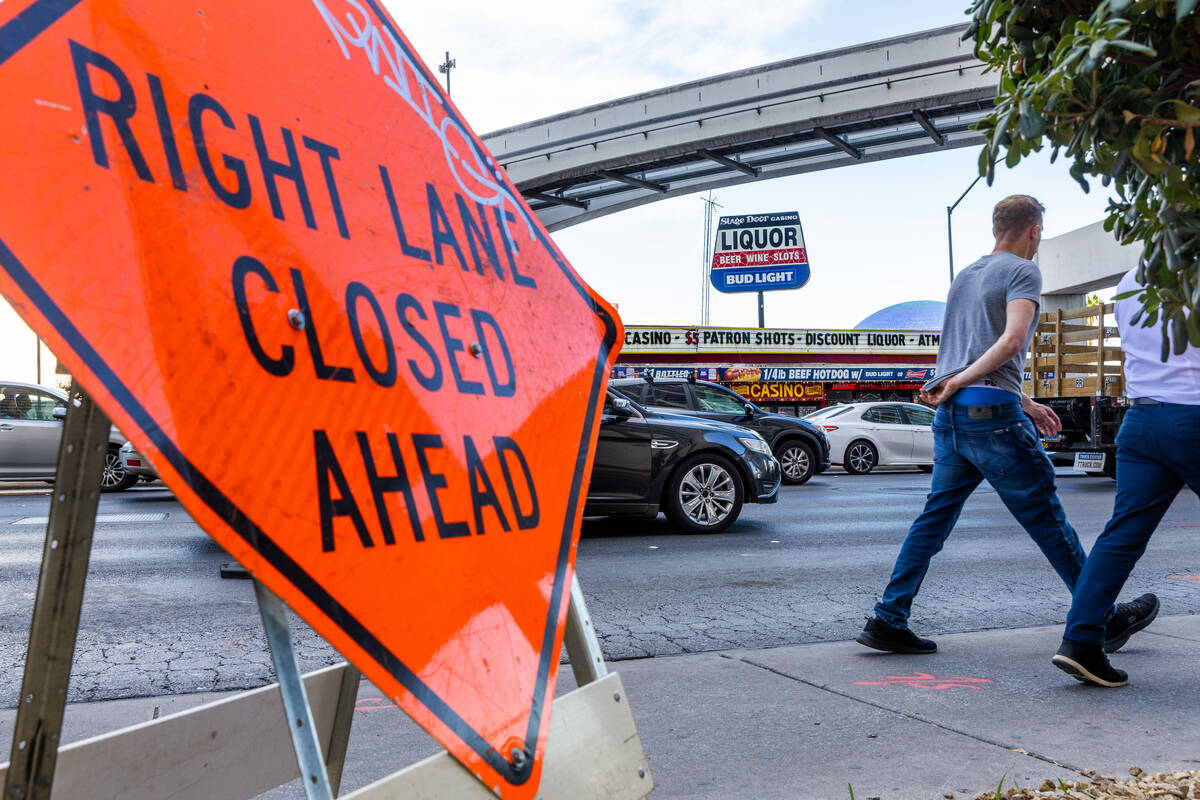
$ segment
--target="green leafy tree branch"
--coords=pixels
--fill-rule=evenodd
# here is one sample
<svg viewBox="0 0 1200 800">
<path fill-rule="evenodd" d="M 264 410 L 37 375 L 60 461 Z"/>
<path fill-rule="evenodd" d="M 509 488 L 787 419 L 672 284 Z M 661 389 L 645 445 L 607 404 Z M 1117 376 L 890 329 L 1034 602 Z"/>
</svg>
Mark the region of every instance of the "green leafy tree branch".
<svg viewBox="0 0 1200 800">
<path fill-rule="evenodd" d="M 972 0 L 972 22 L 964 38 L 974 40 L 976 55 L 1000 76 L 995 109 L 978 126 L 987 138 L 978 165 L 990 184 L 999 158 L 1011 167 L 1048 144 L 1053 162 L 1061 154 L 1070 161 L 1069 172 L 1086 192 L 1094 178 L 1113 190 L 1104 227 L 1122 243 L 1143 245 L 1137 276 L 1146 288 L 1138 293 L 1144 309 L 1138 315 L 1146 326 L 1164 318 L 1163 358 L 1200 344 L 1200 146 L 1200 16 L 1196 15 L 1197 0 Z"/>
</svg>

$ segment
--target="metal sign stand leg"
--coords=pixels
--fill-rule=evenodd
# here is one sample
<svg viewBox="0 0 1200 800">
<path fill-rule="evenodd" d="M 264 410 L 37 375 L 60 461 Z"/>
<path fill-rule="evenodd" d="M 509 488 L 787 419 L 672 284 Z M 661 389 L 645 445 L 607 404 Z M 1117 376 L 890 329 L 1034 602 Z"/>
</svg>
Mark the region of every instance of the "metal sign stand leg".
<svg viewBox="0 0 1200 800">
<path fill-rule="evenodd" d="M 48 800 L 51 793 L 73 656 L 75 647 L 110 424 L 108 418 L 88 396 L 71 389 L 70 397 L 81 397 L 79 406 L 69 405 L 59 449 L 57 469 L 37 590 L 8 771 L 5 779 L 4 800 Z"/>
<path fill-rule="evenodd" d="M 577 575 L 573 575 L 564 640 L 577 685 L 582 686 L 600 679 L 609 673 L 588 611 Z"/>
<path fill-rule="evenodd" d="M 333 795 L 320 744 L 293 647 L 284 605 L 269 589 L 256 580 L 254 584 L 258 603 L 278 680 L 285 713 L 306 794 L 309 800 L 333 800 Z"/>
</svg>

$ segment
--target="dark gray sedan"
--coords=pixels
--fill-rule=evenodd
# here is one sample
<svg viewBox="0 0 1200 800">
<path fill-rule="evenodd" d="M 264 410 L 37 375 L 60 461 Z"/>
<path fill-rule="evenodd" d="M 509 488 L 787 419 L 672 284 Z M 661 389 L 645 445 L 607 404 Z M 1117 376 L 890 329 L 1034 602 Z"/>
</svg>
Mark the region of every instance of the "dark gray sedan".
<svg viewBox="0 0 1200 800">
<path fill-rule="evenodd" d="M 676 528 L 691 533 L 715 533 L 726 529 L 739 517 L 743 503 L 775 503 L 780 485 L 780 466 L 763 437 L 751 430 L 716 421 L 675 414 L 651 412 L 611 388 L 605 401 L 584 515 L 656 515 L 661 509 Z"/>
</svg>

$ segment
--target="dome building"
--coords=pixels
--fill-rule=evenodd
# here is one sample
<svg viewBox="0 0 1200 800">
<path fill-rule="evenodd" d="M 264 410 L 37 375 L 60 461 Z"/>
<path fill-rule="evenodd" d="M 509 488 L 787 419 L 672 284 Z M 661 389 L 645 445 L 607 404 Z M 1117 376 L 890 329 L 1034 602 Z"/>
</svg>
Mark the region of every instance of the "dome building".
<svg viewBox="0 0 1200 800">
<path fill-rule="evenodd" d="M 941 331 L 945 310 L 945 303 L 941 301 L 919 300 L 899 303 L 881 309 L 869 315 L 855 326 L 854 330 L 898 330 Z"/>
</svg>

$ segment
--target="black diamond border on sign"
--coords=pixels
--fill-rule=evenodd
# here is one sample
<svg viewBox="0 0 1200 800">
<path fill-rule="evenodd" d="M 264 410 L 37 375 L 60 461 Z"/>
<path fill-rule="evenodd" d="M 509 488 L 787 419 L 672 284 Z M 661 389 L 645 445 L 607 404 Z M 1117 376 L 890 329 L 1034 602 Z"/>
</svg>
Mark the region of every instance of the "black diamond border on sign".
<svg viewBox="0 0 1200 800">
<path fill-rule="evenodd" d="M 102 386 L 152 442 L 200 500 L 312 602 L 324 614 L 492 768 L 514 786 L 524 784 L 532 773 L 532 758 L 514 766 L 339 603 L 214 484 L 196 468 L 78 330 L 9 247 L 0 238 L 0 265 L 93 373 Z M 603 307 L 597 304 L 535 223 L 529 227 L 587 306 L 604 325 L 604 335 L 598 352 L 561 535 L 549 607 L 543 636 L 525 743 L 536 742 L 545 703 L 551 660 L 558 656 L 554 649 L 572 533 L 596 410 L 606 372 L 604 368 L 616 338 L 616 323 Z M 37 0 L 0 28 L 0 66 L 82 2 L 78 0 Z M 376 0 L 367 0 L 380 23 L 386 26 L 414 64 L 421 66 L 432 87 L 439 85 L 418 56 L 410 51 Z M 444 112 L 469 131 L 450 104 L 442 97 Z M 475 135 L 468 139 L 483 163 L 487 157 Z M 517 204 L 523 214 L 531 215 L 523 204 Z"/>
</svg>

